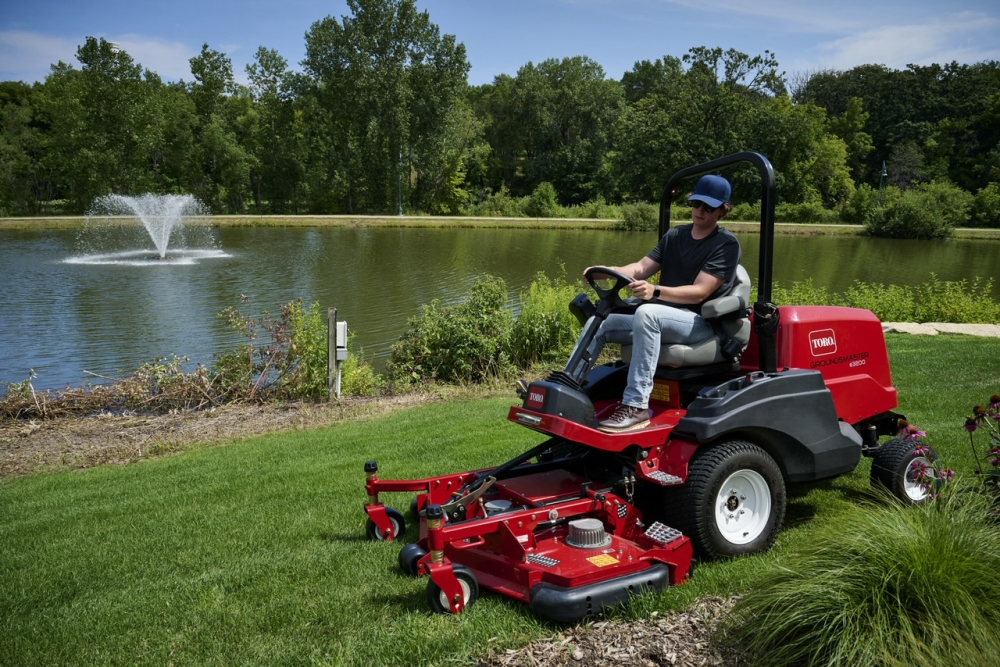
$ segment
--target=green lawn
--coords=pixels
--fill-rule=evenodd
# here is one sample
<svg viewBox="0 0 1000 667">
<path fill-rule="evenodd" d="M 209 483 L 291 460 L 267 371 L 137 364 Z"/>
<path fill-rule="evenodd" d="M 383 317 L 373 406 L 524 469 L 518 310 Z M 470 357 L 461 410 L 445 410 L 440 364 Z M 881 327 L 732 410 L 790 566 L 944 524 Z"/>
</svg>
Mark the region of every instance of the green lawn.
<svg viewBox="0 0 1000 667">
<path fill-rule="evenodd" d="M 0 665 L 143 663 L 292 664 L 435 664 L 467 662 L 494 646 L 511 647 L 553 633 L 553 628 L 533 617 L 525 606 L 488 593 L 459 617 L 431 615 L 425 601 L 426 580 L 403 577 L 396 564 L 398 545 L 364 540 L 364 460 L 378 459 L 383 477 L 414 477 L 494 465 L 539 442 L 539 436 L 505 421 L 509 399 L 493 398 L 419 406 L 376 419 L 251 439 L 126 466 L 39 475 L 0 483 Z M 919 337 L 892 335 L 888 341 L 903 413 L 928 432 L 930 442 L 960 475 L 971 475 L 972 459 L 962 422 L 973 406 L 1000 389 L 1000 340 L 953 336 Z M 683 607 L 700 595 L 742 591 L 789 546 L 823 529 L 824 522 L 865 492 L 869 466 L 867 459 L 851 476 L 792 490 L 787 524 L 773 552 L 757 557 L 699 565 L 689 583 L 634 605 L 632 614 Z M 410 498 L 402 495 L 394 505 L 405 510 Z"/>
</svg>

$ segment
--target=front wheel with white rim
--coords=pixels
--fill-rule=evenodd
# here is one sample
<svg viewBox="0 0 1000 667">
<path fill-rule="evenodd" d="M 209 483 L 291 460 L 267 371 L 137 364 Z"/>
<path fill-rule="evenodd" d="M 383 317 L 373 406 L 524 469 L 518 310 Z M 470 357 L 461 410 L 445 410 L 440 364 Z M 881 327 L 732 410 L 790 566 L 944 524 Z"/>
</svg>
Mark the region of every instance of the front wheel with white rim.
<svg viewBox="0 0 1000 667">
<path fill-rule="evenodd" d="M 472 571 L 462 565 L 453 565 L 453 570 L 461 588 L 465 608 L 469 607 L 477 601 L 479 596 L 479 586 L 476 578 Z M 447 614 L 452 613 L 448 598 L 439 586 L 431 578 L 428 582 L 427 591 L 427 599 L 430 607 L 436 613 Z"/>
<path fill-rule="evenodd" d="M 786 506 L 785 483 L 779 467 L 763 449 L 750 442 L 734 440 L 701 449 L 689 463 L 688 479 L 684 485 L 670 490 L 664 498 L 664 517 L 668 524 L 679 529 L 690 538 L 696 553 L 707 558 L 719 558 L 761 552 L 771 547 L 780 529 Z"/>
<path fill-rule="evenodd" d="M 889 441 L 875 450 L 870 474 L 872 487 L 885 489 L 904 502 L 914 504 L 919 504 L 925 501 L 929 494 L 928 486 L 920 480 L 922 472 L 926 470 L 932 471 L 938 460 L 936 452 L 924 444 L 922 452 L 918 454 L 915 450 L 920 443 L 904 438 L 898 438 Z"/>
</svg>

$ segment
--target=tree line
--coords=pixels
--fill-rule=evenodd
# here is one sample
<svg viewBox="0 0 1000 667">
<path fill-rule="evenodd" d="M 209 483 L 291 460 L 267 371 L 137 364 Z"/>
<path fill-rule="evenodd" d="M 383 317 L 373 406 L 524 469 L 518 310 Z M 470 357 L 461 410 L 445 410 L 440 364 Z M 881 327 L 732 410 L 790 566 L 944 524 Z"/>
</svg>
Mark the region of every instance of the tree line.
<svg viewBox="0 0 1000 667">
<path fill-rule="evenodd" d="M 460 214 L 497 195 L 526 196 L 541 187 L 553 189 L 559 203 L 658 201 L 664 180 L 681 167 L 745 149 L 768 155 L 778 174 L 779 202 L 844 209 L 858 193 L 890 184 L 903 190 L 916 183 L 942 183 L 970 194 L 1000 194 L 1000 62 L 914 66 L 898 71 L 878 64 L 788 78 L 772 52 L 752 56 L 730 49 L 695 47 L 683 56 L 640 61 L 618 81 L 607 76 L 599 64 L 584 56 L 533 62 L 480 87 L 468 85 L 469 64 L 463 43 L 441 31 L 413 0 L 348 0 L 349 15 L 318 19 L 305 35 L 306 56 L 296 72 L 276 50 L 260 47 L 246 70 L 247 85 L 236 84 L 231 59 L 206 45 L 191 61 L 191 81 L 166 82 L 111 43 L 89 36 L 77 52 L 78 67 L 59 61 L 42 83 L 0 82 L 0 215 L 81 214 L 102 194 L 193 193 L 216 214 Z M 737 200 L 755 201 L 759 190 L 754 173 L 737 171 L 731 175 Z"/>
</svg>

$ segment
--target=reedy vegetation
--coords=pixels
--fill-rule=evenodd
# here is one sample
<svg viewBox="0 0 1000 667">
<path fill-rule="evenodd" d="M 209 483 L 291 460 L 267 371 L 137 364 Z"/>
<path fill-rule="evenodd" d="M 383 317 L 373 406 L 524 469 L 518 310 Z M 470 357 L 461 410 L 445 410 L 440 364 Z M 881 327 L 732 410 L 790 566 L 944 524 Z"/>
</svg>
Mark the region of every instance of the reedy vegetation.
<svg viewBox="0 0 1000 667">
<path fill-rule="evenodd" d="M 303 72 L 294 72 L 276 51 L 261 47 L 247 70 L 248 86 L 236 84 L 230 58 L 206 44 L 191 62 L 191 81 L 166 82 L 103 39 L 89 37 L 77 52 L 78 67 L 58 62 L 43 83 L 0 82 L 0 215 L 81 214 L 103 193 L 191 193 L 217 214 L 376 214 L 411 213 L 552 216 L 570 207 L 604 216 L 609 205 L 658 201 L 665 178 L 681 167 L 737 151 L 754 150 L 769 156 L 776 169 L 782 214 L 796 221 L 869 221 L 872 234 L 942 236 L 955 224 L 1000 227 L 1000 63 L 911 66 L 902 71 L 869 64 L 846 71 L 822 71 L 791 83 L 772 52 L 755 55 L 697 45 L 684 56 L 640 61 L 618 81 L 607 77 L 601 66 L 583 55 L 528 64 L 481 87 L 467 85 L 468 61 L 460 36 L 444 35 L 413 0 L 349 0 L 346 16 L 320 18 L 306 31 Z M 759 192 L 756 176 L 745 168 L 730 172 L 736 202 L 755 202 Z M 883 162 L 889 171 L 884 184 L 897 189 L 901 199 L 881 213 L 872 213 Z M 919 226 L 899 223 L 923 215 Z"/>
<path fill-rule="evenodd" d="M 541 271 L 513 304 L 503 279 L 485 274 L 475 282 L 465 303 L 447 306 L 436 300 L 424 306 L 420 314 L 410 319 L 391 351 L 384 373 L 378 373 L 360 350 L 353 348 L 341 371 L 343 396 L 372 396 L 403 391 L 412 386 L 430 382 L 467 383 L 512 379 L 518 375 L 562 366 L 582 328 L 566 307 L 586 286 L 563 275 L 551 278 Z M 228 402 L 287 400 L 323 400 L 326 396 L 327 335 L 325 318 L 317 302 L 307 307 L 299 300 L 282 306 L 279 315 L 251 315 L 230 307 L 219 315 L 245 338 L 235 348 L 222 353 L 210 364 L 185 373 L 184 359 L 154 360 L 129 376 L 104 384 L 56 392 L 35 392 L 30 379 L 10 384 L 0 399 L 0 419 L 42 418 L 102 411 L 161 412 L 177 409 L 198 409 Z M 776 283 L 772 296 L 778 304 L 837 305 L 870 309 L 883 321 L 1000 322 L 1000 305 L 990 297 L 992 281 L 942 281 L 935 278 L 914 288 L 855 282 L 844 294 L 834 294 L 807 281 L 784 287 Z"/>
</svg>

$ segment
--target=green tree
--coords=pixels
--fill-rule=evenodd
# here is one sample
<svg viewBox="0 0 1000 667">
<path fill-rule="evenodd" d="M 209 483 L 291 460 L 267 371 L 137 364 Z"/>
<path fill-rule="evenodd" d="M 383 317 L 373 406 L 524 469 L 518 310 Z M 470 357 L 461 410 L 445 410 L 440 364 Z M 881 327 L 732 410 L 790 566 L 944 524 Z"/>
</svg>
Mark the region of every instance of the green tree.
<svg viewBox="0 0 1000 667">
<path fill-rule="evenodd" d="M 277 213 L 293 211 L 300 196 L 300 185 L 303 180 L 301 114 L 297 114 L 294 102 L 294 77 L 287 67 L 287 61 L 274 50 L 259 47 L 254 60 L 246 69 L 249 81 L 249 93 L 253 102 L 250 134 L 252 151 L 255 157 L 250 175 L 255 205 L 259 211 L 267 201 L 267 210 Z"/>
<path fill-rule="evenodd" d="M 77 70 L 61 62 L 54 66 L 39 97 L 40 112 L 49 129 L 46 163 L 60 174 L 59 185 L 73 212 L 84 212 L 96 196 L 110 192 L 133 193 L 156 186 L 148 167 L 160 122 L 155 96 L 162 84 L 155 74 L 145 71 L 126 53 L 103 39 L 88 38 L 76 53 L 82 69 Z"/>
<path fill-rule="evenodd" d="M 869 115 L 863 109 L 863 99 L 853 96 L 847 103 L 847 107 L 842 114 L 830 117 L 828 124 L 830 132 L 841 139 L 845 143 L 848 153 L 847 163 L 853 180 L 858 183 L 865 181 L 870 175 L 866 168 L 866 158 L 874 149 L 871 135 L 864 131 Z"/>
<path fill-rule="evenodd" d="M 352 16 L 343 16 L 339 22 L 331 16 L 314 23 L 306 35 L 306 57 L 302 64 L 312 81 L 317 101 L 328 113 L 332 126 L 329 138 L 339 174 L 328 180 L 345 186 L 337 198 L 349 212 L 397 212 L 421 178 L 419 170 L 434 159 L 439 147 L 434 141 L 444 134 L 460 97 L 464 95 L 468 68 L 464 46 L 451 35 L 442 36 L 426 12 L 418 12 L 414 0 L 347 0 Z"/>
<path fill-rule="evenodd" d="M 663 181 L 679 168 L 752 147 L 755 111 L 774 97 L 785 95 L 785 85 L 775 57 L 767 50 L 763 56 L 751 56 L 732 49 L 698 47 L 692 49 L 678 62 L 668 58 L 653 64 L 644 61 L 623 78 L 630 96 L 638 99 L 622 116 L 617 131 L 617 150 L 614 157 L 621 193 L 625 198 L 658 199 Z M 737 173 L 734 182 L 738 198 L 755 197 L 759 187 Z"/>
<path fill-rule="evenodd" d="M 189 60 L 194 80 L 188 89 L 195 108 L 194 146 L 195 156 L 193 161 L 198 167 L 191 184 L 193 193 L 214 212 L 244 213 L 249 198 L 250 174 L 256 166 L 256 159 L 248 149 L 253 126 L 252 111 L 253 103 L 246 89 L 235 85 L 231 61 L 225 54 L 211 49 L 204 43 L 200 54 Z"/>
<path fill-rule="evenodd" d="M 40 212 L 40 202 L 53 199 L 55 185 L 40 162 L 43 149 L 44 132 L 36 120 L 35 89 L 21 82 L 2 82 L 0 86 L 0 215 L 36 214 Z"/>
</svg>

